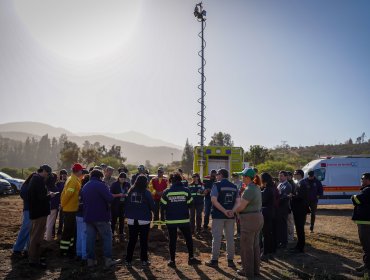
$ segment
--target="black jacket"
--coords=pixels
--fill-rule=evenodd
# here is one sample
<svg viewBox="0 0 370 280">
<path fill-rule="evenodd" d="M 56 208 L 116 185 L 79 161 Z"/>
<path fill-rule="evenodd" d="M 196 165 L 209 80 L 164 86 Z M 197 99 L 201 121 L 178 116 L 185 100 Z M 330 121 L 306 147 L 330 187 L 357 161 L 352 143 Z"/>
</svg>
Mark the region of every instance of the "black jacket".
<svg viewBox="0 0 370 280">
<path fill-rule="evenodd" d="M 292 197 L 291 203 L 292 211 L 294 212 L 298 212 L 307 213 L 309 202 L 309 187 L 306 180 L 302 179 L 295 186 L 295 190 Z"/>
<path fill-rule="evenodd" d="M 360 224 L 362 223 L 360 222 L 365 222 L 366 224 L 370 224 L 370 185 L 367 186 L 363 187 L 362 186 L 360 193 L 357 195 L 352 196 L 351 199 L 355 207 L 354 208 L 352 219 L 353 220 Z"/>
<path fill-rule="evenodd" d="M 48 216 L 50 213 L 50 196 L 48 195 L 48 191 L 45 182 L 44 178 L 37 174 L 35 174 L 31 179 L 29 184 L 28 191 L 29 213 L 30 219 L 36 219 L 42 217 Z"/>
</svg>

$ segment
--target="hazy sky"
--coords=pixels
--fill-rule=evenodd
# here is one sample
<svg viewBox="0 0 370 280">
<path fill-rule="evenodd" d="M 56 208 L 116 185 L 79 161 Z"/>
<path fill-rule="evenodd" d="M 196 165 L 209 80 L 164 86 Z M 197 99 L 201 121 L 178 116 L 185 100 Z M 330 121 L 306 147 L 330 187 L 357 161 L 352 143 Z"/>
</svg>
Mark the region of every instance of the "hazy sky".
<svg viewBox="0 0 370 280">
<path fill-rule="evenodd" d="M 200 25 L 192 15 L 196 1 L 184 0 L 103 0 L 13 0 L 1 0 L 0 5 L 0 123 L 18 121 L 38 121 L 65 128 L 74 132 L 121 132 L 133 130 L 180 145 L 188 138 L 193 145 L 198 143 L 197 111 L 200 107 L 197 101 L 200 94 L 197 87 L 201 78 L 197 72 L 200 62 L 197 52 L 200 48 Z M 280 144 L 283 139 L 291 145 L 306 145 L 338 143 L 365 133 L 370 137 L 370 0 L 337 0 L 227 1 L 203 1 L 207 12 L 206 47 L 206 129 L 207 143 L 214 132 L 221 131 L 230 133 L 236 145 L 248 148 L 252 143 L 270 147 Z"/>
</svg>

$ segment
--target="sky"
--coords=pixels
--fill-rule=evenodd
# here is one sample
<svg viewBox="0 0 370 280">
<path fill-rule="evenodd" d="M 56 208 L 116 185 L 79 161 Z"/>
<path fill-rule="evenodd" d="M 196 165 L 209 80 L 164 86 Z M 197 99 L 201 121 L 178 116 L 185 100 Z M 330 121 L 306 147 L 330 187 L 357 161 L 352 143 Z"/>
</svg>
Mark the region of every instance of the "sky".
<svg viewBox="0 0 370 280">
<path fill-rule="evenodd" d="M 185 0 L 62 0 L 2 0 L 0 4 L 0 122 L 35 121 L 65 128 L 73 132 L 103 132 L 117 133 L 133 130 L 183 146 L 187 138 L 191 144 L 198 145 L 198 118 L 200 92 L 197 87 L 200 81 L 198 70 L 201 61 L 198 55 L 201 42 L 198 36 L 201 26 L 192 13 L 197 1 Z M 206 47 L 205 52 L 206 98 L 206 144 L 215 132 L 221 131 L 230 134 L 236 146 L 262 145 L 268 147 L 279 145 L 284 141 L 291 146 L 323 144 L 336 144 L 360 136 L 364 131 L 370 138 L 370 2 L 366 0 L 301 0 L 268 0 L 203 1 L 207 16 L 205 33 Z"/>
</svg>

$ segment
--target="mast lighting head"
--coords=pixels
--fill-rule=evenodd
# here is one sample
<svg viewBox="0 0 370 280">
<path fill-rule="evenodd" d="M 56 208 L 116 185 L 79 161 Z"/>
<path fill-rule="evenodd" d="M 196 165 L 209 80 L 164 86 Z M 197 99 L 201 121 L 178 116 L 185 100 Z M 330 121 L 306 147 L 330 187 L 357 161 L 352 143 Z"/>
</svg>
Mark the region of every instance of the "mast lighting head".
<svg viewBox="0 0 370 280">
<path fill-rule="evenodd" d="M 207 11 L 203 10 L 202 2 L 201 2 L 197 4 L 196 5 L 194 9 L 194 15 L 197 19 L 202 21 L 206 19 L 206 12 Z"/>
</svg>

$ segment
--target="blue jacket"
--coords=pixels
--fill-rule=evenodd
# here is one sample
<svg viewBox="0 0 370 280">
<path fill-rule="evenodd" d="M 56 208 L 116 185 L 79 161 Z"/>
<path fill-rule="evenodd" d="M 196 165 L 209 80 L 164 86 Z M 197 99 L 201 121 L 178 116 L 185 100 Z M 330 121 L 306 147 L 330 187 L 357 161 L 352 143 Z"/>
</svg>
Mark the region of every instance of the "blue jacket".
<svg viewBox="0 0 370 280">
<path fill-rule="evenodd" d="M 145 190 L 144 192 L 138 192 L 134 190 L 132 191 L 131 191 L 126 200 L 125 213 L 125 217 L 129 219 L 149 221 L 151 221 L 152 217 L 152 211 L 154 211 L 154 207 L 155 207 L 153 198 L 149 190 Z"/>
<path fill-rule="evenodd" d="M 228 210 L 232 210 L 235 204 L 236 200 L 238 196 L 238 191 L 237 186 L 228 180 L 226 179 L 222 179 L 221 181 L 214 183 L 214 186 L 212 187 L 211 196 L 217 196 L 217 200 L 224 208 Z M 225 215 L 222 212 L 212 205 L 211 213 L 213 219 L 235 219 L 233 218 L 229 218 Z"/>
<path fill-rule="evenodd" d="M 190 220 L 189 219 L 189 207 L 193 200 L 189 189 L 180 182 L 172 185 L 169 189 L 166 189 L 162 196 L 161 201 L 161 205 L 166 211 L 166 222 L 167 226 L 175 226 L 189 224 Z"/>
<path fill-rule="evenodd" d="M 83 208 L 84 222 L 88 223 L 101 222 L 109 222 L 111 219 L 110 203 L 113 201 L 113 197 L 108 188 L 104 182 L 94 177 L 92 177 L 88 183 L 86 183 L 82 189 L 81 195 L 83 204 Z"/>
</svg>

